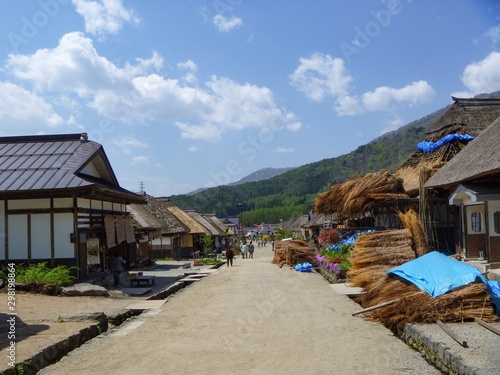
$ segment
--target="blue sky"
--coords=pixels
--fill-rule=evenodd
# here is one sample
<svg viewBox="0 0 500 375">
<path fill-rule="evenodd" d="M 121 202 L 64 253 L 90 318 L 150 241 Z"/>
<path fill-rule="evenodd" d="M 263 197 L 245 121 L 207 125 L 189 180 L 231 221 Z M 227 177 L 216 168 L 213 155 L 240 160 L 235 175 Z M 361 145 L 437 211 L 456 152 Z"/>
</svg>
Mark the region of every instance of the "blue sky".
<svg viewBox="0 0 500 375">
<path fill-rule="evenodd" d="M 1 23 L 0 76 L 0 136 L 88 132 L 90 139 L 102 143 L 121 185 L 129 190 L 138 191 L 141 181 L 147 193 L 158 196 L 186 193 L 198 188 L 230 183 L 264 167 L 294 167 L 348 153 L 388 131 L 394 130 L 451 103 L 451 96 L 467 97 L 500 89 L 500 5 L 494 0 L 391 0 L 381 1 L 317 0 L 313 1 L 213 0 L 134 1 L 130 0 L 21 0 L 0 2 Z"/>
</svg>

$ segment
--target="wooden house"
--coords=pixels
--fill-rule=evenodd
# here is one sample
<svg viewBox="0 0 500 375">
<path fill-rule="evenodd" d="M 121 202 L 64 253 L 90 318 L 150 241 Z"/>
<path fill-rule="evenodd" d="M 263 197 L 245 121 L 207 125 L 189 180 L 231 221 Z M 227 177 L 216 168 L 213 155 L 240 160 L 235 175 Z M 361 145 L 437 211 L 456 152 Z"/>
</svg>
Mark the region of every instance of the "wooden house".
<svg viewBox="0 0 500 375">
<path fill-rule="evenodd" d="M 140 239 L 140 245 L 144 253 L 148 252 L 150 258 L 158 259 L 167 257 L 177 259 L 184 257 L 185 253 L 183 250 L 184 236 L 190 232 L 190 228 L 174 215 L 169 208 L 173 205 L 168 199 L 157 199 L 149 195 L 143 194 L 147 202 L 145 205 L 130 205 L 131 216 L 137 221 L 137 226 L 136 231 Z"/>
<path fill-rule="evenodd" d="M 423 187 L 430 176 L 459 154 L 469 143 L 469 138 L 454 135 L 468 135 L 476 137 L 500 116 L 500 99 L 466 99 L 452 98 L 454 102 L 446 111 L 428 130 L 424 142 L 433 142 L 437 147 L 429 152 L 418 149 L 394 174 L 384 170 L 367 174 L 333 186 L 317 198 L 314 211 L 327 215 L 336 214 L 338 218 L 346 223 L 364 220 L 372 217 L 373 229 L 398 228 L 402 225 L 396 213 L 412 208 L 418 212 L 431 248 L 436 250 L 451 251 L 456 243 L 456 225 L 459 219 L 458 208 L 448 205 L 448 196 L 438 189 L 430 190 Z"/>
<path fill-rule="evenodd" d="M 136 262 L 136 245 L 132 220 L 126 208 L 131 203 L 144 204 L 144 198 L 121 188 L 102 146 L 88 139 L 86 133 L 74 134 L 7 137 L 0 137 L 0 262 L 29 263 L 47 262 L 49 266 L 63 265 L 77 267 L 77 280 L 83 280 L 93 273 L 105 270 L 107 266 L 107 256 L 118 250 L 131 266 Z"/>
<path fill-rule="evenodd" d="M 484 259 L 490 263 L 500 263 L 500 115 L 494 122 L 493 122 L 472 141 L 457 155 L 436 172 L 425 184 L 426 189 L 448 196 L 450 206 L 456 207 L 459 214 L 457 222 L 455 243 L 456 251 L 463 254 L 467 259 Z"/>
</svg>

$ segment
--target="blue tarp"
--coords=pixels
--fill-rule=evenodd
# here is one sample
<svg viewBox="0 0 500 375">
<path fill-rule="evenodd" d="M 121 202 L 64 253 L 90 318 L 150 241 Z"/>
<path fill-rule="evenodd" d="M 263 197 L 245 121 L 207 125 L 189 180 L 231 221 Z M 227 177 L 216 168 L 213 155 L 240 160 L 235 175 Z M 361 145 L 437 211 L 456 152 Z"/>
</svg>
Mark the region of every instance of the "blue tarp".
<svg viewBox="0 0 500 375">
<path fill-rule="evenodd" d="M 304 272 L 312 272 L 312 269 L 313 267 L 311 263 L 306 262 L 302 264 L 299 264 L 301 263 L 295 265 L 294 269 L 297 271 Z"/>
<path fill-rule="evenodd" d="M 425 153 L 431 153 L 435 151 L 442 146 L 451 142 L 455 140 L 465 141 L 469 141 L 475 138 L 470 135 L 466 134 L 462 134 L 452 133 L 454 134 L 449 134 L 443 137 L 435 142 L 431 142 L 425 141 L 418 143 L 418 149 Z"/>
<path fill-rule="evenodd" d="M 468 264 L 448 257 L 436 251 L 433 251 L 405 264 L 387 271 L 387 274 L 393 274 L 403 278 L 414 284 L 422 290 L 426 291 L 433 297 L 437 297 L 457 288 L 471 283 L 477 281 L 487 282 L 486 278 L 480 272 L 477 268 Z"/>
</svg>

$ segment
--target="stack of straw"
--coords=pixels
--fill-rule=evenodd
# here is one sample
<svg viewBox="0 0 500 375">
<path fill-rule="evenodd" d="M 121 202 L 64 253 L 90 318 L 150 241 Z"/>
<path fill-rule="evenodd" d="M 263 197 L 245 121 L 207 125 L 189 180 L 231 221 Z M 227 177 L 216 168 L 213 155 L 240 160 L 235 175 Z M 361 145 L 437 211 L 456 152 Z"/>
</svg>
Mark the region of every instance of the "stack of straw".
<svg viewBox="0 0 500 375">
<path fill-rule="evenodd" d="M 364 213 L 370 211 L 373 207 L 379 203 L 387 200 L 408 197 L 404 192 L 402 185 L 402 180 L 397 178 L 386 170 L 382 170 L 377 172 L 369 173 L 364 176 L 351 179 L 341 184 L 330 186 L 328 191 L 318 196 L 315 201 L 314 211 L 318 213 L 329 214 L 337 213 L 340 216 L 355 216 L 360 213 Z"/>
<path fill-rule="evenodd" d="M 406 228 L 401 230 L 391 230 L 367 233 L 357 238 L 355 247 L 351 252 L 351 257 L 350 261 L 352 266 L 348 273 L 349 281 L 356 286 L 365 288 L 374 282 L 383 278 L 389 269 L 398 266 L 411 260 L 415 259 L 415 253 L 412 247 L 412 239 L 411 232 Z"/>
<path fill-rule="evenodd" d="M 428 252 L 428 245 L 415 212 L 412 210 L 404 214 L 399 215 L 406 229 L 367 233 L 359 237 L 354 248 L 351 253 L 351 261 L 352 267 L 348 273 L 349 280 L 356 286 L 364 288 L 365 293 L 357 297 L 357 301 L 365 308 L 376 306 L 394 300 L 398 302 L 367 312 L 366 316 L 382 322 L 387 326 L 396 329 L 400 329 L 407 323 L 433 323 L 439 320 L 446 322 L 459 322 L 471 320 L 475 318 L 490 322 L 499 321 L 484 284 L 469 284 L 435 298 L 431 297 L 426 291 L 422 291 L 414 285 L 395 276 L 388 276 L 386 272 L 390 269 L 412 260 Z"/>
<path fill-rule="evenodd" d="M 316 252 L 308 249 L 308 245 L 306 242 L 298 240 L 294 240 L 292 241 L 276 241 L 274 244 L 274 252 L 273 263 L 277 264 L 281 267 L 286 264 L 292 267 L 299 263 L 309 262 L 309 263 L 313 264 L 317 263 L 315 258 Z"/>
</svg>

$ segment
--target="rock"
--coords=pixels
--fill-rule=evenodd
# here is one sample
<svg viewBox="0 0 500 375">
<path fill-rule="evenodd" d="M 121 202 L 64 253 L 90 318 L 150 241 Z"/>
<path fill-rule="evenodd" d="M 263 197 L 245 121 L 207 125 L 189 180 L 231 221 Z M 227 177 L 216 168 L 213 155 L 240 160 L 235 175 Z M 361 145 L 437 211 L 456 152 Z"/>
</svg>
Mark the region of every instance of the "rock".
<svg viewBox="0 0 500 375">
<path fill-rule="evenodd" d="M 101 286 L 87 283 L 80 283 L 72 286 L 66 287 L 61 288 L 61 294 L 68 296 L 109 296 L 109 293 L 107 289 Z"/>
</svg>

